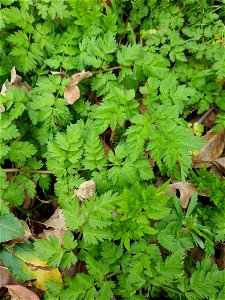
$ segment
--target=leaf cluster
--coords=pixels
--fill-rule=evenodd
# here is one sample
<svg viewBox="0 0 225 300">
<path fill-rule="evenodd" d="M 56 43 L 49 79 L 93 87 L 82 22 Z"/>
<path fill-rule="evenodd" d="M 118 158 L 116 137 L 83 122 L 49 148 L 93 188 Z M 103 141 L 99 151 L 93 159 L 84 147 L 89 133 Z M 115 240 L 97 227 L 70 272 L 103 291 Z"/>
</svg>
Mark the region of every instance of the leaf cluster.
<svg viewBox="0 0 225 300">
<path fill-rule="evenodd" d="M 200 134 L 190 128 L 189 123 L 193 113 L 196 117 L 214 106 L 217 113 L 215 130 L 225 130 L 224 113 L 225 48 L 224 39 L 224 1 L 164 0 L 123 0 L 119 1 L 79 0 L 58 1 L 52 0 L 2 0 L 0 6 L 0 54 L 1 58 L 0 81 L 4 86 L 0 95 L 0 160 L 1 164 L 0 175 L 1 196 L 0 203 L 0 226 L 4 233 L 1 238 L 0 258 L 18 280 L 22 282 L 36 278 L 37 274 L 27 269 L 36 257 L 58 275 L 60 270 L 76 269 L 76 275 L 56 281 L 53 274 L 45 284 L 44 299 L 88 299 L 163 299 L 225 299 L 225 270 L 210 262 L 210 258 L 215 255 L 215 248 L 225 242 L 225 210 L 225 182 L 203 168 L 192 171 L 192 154 L 206 145 Z M 18 218 L 24 219 L 32 225 L 46 220 L 49 208 L 56 198 L 62 210 L 67 229 L 61 242 L 54 234 L 48 238 L 9 246 L 8 241 L 20 238 L 25 232 Z M 195 193 L 186 208 L 182 208 L 179 195 L 166 195 L 170 179 L 193 183 L 199 193 L 207 191 L 209 200 L 207 204 Z M 81 97 L 71 106 L 64 97 L 64 93 L 71 81 L 71 77 L 87 69 L 93 75 L 78 82 Z M 86 200 L 75 196 L 75 190 L 87 180 L 95 180 L 97 191 Z M 20 75 L 13 81 L 13 66 Z M 201 253 L 200 260 L 192 255 L 195 250 Z M 11 70 L 12 78 L 7 82 Z"/>
</svg>

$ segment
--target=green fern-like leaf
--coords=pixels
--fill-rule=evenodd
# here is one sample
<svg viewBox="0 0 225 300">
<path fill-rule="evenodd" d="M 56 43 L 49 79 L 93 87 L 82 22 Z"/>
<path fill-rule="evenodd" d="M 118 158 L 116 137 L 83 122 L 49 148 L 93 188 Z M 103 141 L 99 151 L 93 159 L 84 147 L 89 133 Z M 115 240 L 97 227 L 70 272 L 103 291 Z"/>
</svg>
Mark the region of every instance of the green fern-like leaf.
<svg viewBox="0 0 225 300">
<path fill-rule="evenodd" d="M 84 126 L 83 122 L 78 122 L 80 123 L 73 124 L 67 127 L 66 133 L 57 133 L 54 141 L 48 143 L 48 153 L 46 154 L 47 158 L 47 166 L 49 170 L 51 170 L 60 177 L 67 174 L 68 170 L 72 170 L 81 167 L 81 160 L 83 153 L 84 131 Z"/>
<path fill-rule="evenodd" d="M 106 164 L 106 160 L 104 156 L 104 150 L 102 144 L 96 131 L 90 128 L 90 131 L 88 128 L 87 130 L 84 148 L 84 159 L 82 163 L 85 167 L 91 170 L 95 169 L 96 168 L 101 169 L 103 165 L 104 167 Z"/>
</svg>

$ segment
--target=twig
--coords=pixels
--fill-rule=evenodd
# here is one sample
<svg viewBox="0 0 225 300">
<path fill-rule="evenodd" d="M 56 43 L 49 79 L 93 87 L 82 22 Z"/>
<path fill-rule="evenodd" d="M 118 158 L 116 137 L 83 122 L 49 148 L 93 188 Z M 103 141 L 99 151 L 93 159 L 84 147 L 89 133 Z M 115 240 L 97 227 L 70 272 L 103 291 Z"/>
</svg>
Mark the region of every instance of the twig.
<svg viewBox="0 0 225 300">
<path fill-rule="evenodd" d="M 212 106 L 209 110 L 205 112 L 202 116 L 197 122 L 197 123 L 201 124 L 211 113 L 215 108 L 215 106 Z"/>
<path fill-rule="evenodd" d="M 8 169 L 1 168 L 7 173 L 25 173 L 42 174 L 54 174 L 54 172 L 47 170 L 36 170 L 26 169 L 10 168 L 6 168 Z M 112 164 L 109 164 L 101 166 L 102 167 L 111 167 L 120 165 L 121 167 L 123 164 L 124 163 L 116 164 L 110 163 Z M 88 168 L 84 168 L 86 167 L 82 168 L 76 171 L 85 171 L 90 169 Z"/>
<path fill-rule="evenodd" d="M 122 68 L 121 66 L 118 66 L 110 68 L 103 70 L 102 70 L 91 72 L 93 74 L 97 74 L 107 72 L 109 71 L 118 70 Z"/>
<path fill-rule="evenodd" d="M 18 172 L 29 173 L 44 174 L 53 174 L 53 172 L 48 170 L 36 170 L 24 169 L 11 168 L 7 169 L 2 169 L 7 173 L 14 173 Z"/>
</svg>

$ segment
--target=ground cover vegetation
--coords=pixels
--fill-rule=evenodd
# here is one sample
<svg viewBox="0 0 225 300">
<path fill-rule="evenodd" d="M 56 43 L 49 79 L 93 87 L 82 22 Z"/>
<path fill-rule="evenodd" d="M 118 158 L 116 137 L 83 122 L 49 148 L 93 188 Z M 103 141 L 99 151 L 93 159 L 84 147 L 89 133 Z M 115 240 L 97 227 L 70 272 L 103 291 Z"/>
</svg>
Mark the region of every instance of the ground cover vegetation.
<svg viewBox="0 0 225 300">
<path fill-rule="evenodd" d="M 1 56 L 0 77 L 2 88 L 0 96 L 1 198 L 0 209 L 0 278 L 0 298 L 5 299 L 85 300 L 127 299 L 132 300 L 152 299 L 225 300 L 225 164 L 224 152 L 225 136 L 225 40 L 225 2 L 210 0 L 132 0 L 18 0 L 1 0 L 0 21 L 0 52 Z"/>
</svg>

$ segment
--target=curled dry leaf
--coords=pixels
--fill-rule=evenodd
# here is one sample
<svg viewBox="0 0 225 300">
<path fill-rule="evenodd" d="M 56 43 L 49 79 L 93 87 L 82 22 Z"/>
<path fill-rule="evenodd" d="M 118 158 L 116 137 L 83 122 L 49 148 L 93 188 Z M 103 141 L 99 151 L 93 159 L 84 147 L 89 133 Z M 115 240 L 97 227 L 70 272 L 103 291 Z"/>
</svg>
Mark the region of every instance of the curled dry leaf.
<svg viewBox="0 0 225 300">
<path fill-rule="evenodd" d="M 61 78 L 67 78 L 68 76 L 66 73 L 57 71 L 51 71 L 51 74 L 54 75 L 60 75 Z"/>
<path fill-rule="evenodd" d="M 92 76 L 92 73 L 88 71 L 82 71 L 81 73 L 77 73 L 72 75 L 71 77 L 71 81 L 67 87 L 64 92 L 64 98 L 66 99 L 69 104 L 73 104 L 74 102 L 80 98 L 80 91 L 78 86 L 77 85 L 79 82 L 85 78 Z"/>
<path fill-rule="evenodd" d="M 7 88 L 9 85 L 10 84 L 8 80 L 7 80 L 3 83 L 2 88 L 0 94 L 4 96 L 6 95 Z"/>
<path fill-rule="evenodd" d="M 75 189 L 74 193 L 75 194 L 73 195 L 78 197 L 80 201 L 84 201 L 82 200 L 87 199 L 96 192 L 96 184 L 93 180 L 89 180 L 89 181 L 84 182 L 77 188 L 79 189 Z"/>
<path fill-rule="evenodd" d="M 32 88 L 25 82 L 21 83 L 22 81 L 22 77 L 18 75 L 17 75 L 15 67 L 13 67 L 11 71 L 11 76 L 10 83 L 7 79 L 2 86 L 1 92 L 0 93 L 4 96 L 6 95 L 7 89 L 10 85 L 11 86 L 22 88 L 27 88 L 25 89 L 29 92 Z"/>
<path fill-rule="evenodd" d="M 167 189 L 166 194 L 176 193 L 176 190 L 179 190 L 180 194 L 180 196 L 181 204 L 182 208 L 187 208 L 187 207 L 189 203 L 190 199 L 195 192 L 197 192 L 197 189 L 191 184 L 187 182 L 183 183 L 184 182 L 177 182 L 170 184 Z"/>
<path fill-rule="evenodd" d="M 10 83 L 12 84 L 16 82 L 16 81 L 19 82 L 17 81 L 21 82 L 22 78 L 21 77 L 17 75 L 16 71 L 15 66 L 14 66 L 11 71 L 11 78 Z"/>
<path fill-rule="evenodd" d="M 5 108 L 3 104 L 0 104 L 0 113 L 5 112 Z"/>
<path fill-rule="evenodd" d="M 74 74 L 71 76 L 73 83 L 77 84 L 82 80 L 91 76 L 92 76 L 92 73 L 88 71 L 83 70 L 82 72 Z"/>
<path fill-rule="evenodd" d="M 193 160 L 196 161 L 208 162 L 212 162 L 220 157 L 223 152 L 225 145 L 225 130 L 217 132 L 211 130 L 207 132 L 207 133 L 203 138 L 208 142 L 201 150 L 199 155 L 193 157 Z"/>
<path fill-rule="evenodd" d="M 5 285 L 6 288 L 8 288 L 9 293 L 11 296 L 11 300 L 40 300 L 40 298 L 32 291 L 20 285 Z"/>
</svg>

